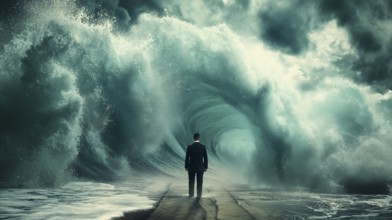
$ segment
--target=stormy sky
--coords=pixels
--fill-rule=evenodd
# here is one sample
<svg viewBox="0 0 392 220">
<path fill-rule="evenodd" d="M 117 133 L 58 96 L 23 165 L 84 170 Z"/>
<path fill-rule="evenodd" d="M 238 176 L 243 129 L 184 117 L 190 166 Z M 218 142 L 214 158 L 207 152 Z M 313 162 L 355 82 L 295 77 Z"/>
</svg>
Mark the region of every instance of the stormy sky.
<svg viewBox="0 0 392 220">
<path fill-rule="evenodd" d="M 319 28 L 324 24 L 332 20 L 336 20 L 339 26 L 345 29 L 349 33 L 351 45 L 357 50 L 358 58 L 355 62 L 346 65 L 352 65 L 352 70 L 358 72 L 352 77 L 359 82 L 371 85 L 381 92 L 392 87 L 391 74 L 392 68 L 390 52 L 392 48 L 391 34 L 392 2 L 387 0 L 368 1 L 364 0 L 349 1 L 345 0 L 332 0 L 312 1 L 308 0 L 282 1 L 253 1 L 249 0 L 207 1 L 195 1 L 195 3 L 187 3 L 175 0 L 169 1 L 132 1 L 122 0 L 121 1 L 103 1 L 97 1 L 97 4 L 102 5 L 121 20 L 125 19 L 131 23 L 136 22 L 139 14 L 149 12 L 160 14 L 166 13 L 200 25 L 214 25 L 224 22 L 232 26 L 234 30 L 240 30 L 242 26 L 255 17 L 254 34 L 273 48 L 284 53 L 296 55 L 300 54 L 308 49 L 309 45 L 308 33 Z M 128 13 L 124 16 L 124 10 Z"/>
<path fill-rule="evenodd" d="M 143 13 L 153 13 L 161 16 L 166 15 L 171 15 L 199 25 L 210 26 L 225 22 L 235 30 L 240 30 L 246 26 L 251 29 L 250 31 L 271 47 L 284 53 L 298 55 L 307 50 L 309 46 L 308 32 L 319 28 L 324 24 L 332 20 L 336 20 L 339 26 L 345 29 L 349 33 L 351 45 L 356 49 L 358 57 L 353 63 L 347 63 L 356 73 L 352 77 L 359 82 L 371 85 L 380 92 L 384 92 L 392 87 L 391 76 L 392 67 L 390 52 L 392 47 L 391 34 L 392 2 L 387 0 L 368 1 L 364 0 L 330 0 L 312 1 L 308 0 L 280 1 L 272 1 L 262 0 L 258 1 L 246 0 L 240 0 L 194 1 L 190 3 L 174 0 L 119 0 L 113 1 L 107 0 L 76 1 L 79 6 L 87 8 L 92 15 L 99 16 L 103 14 L 115 17 L 118 26 L 122 28 L 128 28 L 136 23 L 139 15 Z M 5 0 L 0 3 L 1 20 L 5 21 L 22 15 L 24 6 L 28 0 Z"/>
</svg>

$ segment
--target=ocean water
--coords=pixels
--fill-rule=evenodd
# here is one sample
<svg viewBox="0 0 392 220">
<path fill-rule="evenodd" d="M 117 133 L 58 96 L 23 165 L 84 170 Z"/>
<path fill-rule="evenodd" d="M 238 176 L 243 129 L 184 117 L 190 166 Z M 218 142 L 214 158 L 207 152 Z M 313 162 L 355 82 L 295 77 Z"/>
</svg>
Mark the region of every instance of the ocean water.
<svg viewBox="0 0 392 220">
<path fill-rule="evenodd" d="M 306 192 L 296 192 L 273 190 L 247 190 L 245 191 L 232 191 L 231 193 L 240 206 L 244 207 L 250 214 L 257 218 L 261 211 L 264 216 L 274 219 L 392 219 L 392 195 L 358 195 L 336 194 L 329 194 Z"/>
<path fill-rule="evenodd" d="M 98 219 L 107 220 L 116 217 L 121 217 L 124 212 L 151 209 L 158 200 L 163 192 L 168 189 L 166 184 L 158 185 L 147 181 L 139 182 L 131 181 L 112 183 L 107 183 L 87 181 L 79 181 L 75 182 L 70 182 L 63 186 L 58 188 L 34 188 L 24 189 L 12 188 L 0 190 L 0 219 Z"/>
<path fill-rule="evenodd" d="M 15 189 L 1 189 L 0 194 L 0 219 L 98 219 L 107 220 L 122 216 L 126 212 L 141 210 L 152 209 L 168 189 L 168 185 L 174 181 L 167 178 L 155 178 L 154 182 L 146 180 L 136 182 L 130 181 L 113 183 L 91 182 L 71 182 L 59 188 Z M 256 219 L 345 219 L 374 219 L 378 220 L 385 219 L 392 219 L 392 195 L 362 195 L 330 194 L 299 191 L 291 191 L 272 189 L 257 189 L 228 187 L 227 190 L 240 206 Z M 220 180 L 211 181 L 206 180 L 205 187 L 212 187 L 219 191 L 225 183 L 217 184 Z M 208 190 L 203 197 L 207 199 L 212 198 L 219 200 L 214 190 Z M 186 186 L 186 178 L 180 180 Z M 186 189 L 182 196 L 187 197 Z"/>
</svg>

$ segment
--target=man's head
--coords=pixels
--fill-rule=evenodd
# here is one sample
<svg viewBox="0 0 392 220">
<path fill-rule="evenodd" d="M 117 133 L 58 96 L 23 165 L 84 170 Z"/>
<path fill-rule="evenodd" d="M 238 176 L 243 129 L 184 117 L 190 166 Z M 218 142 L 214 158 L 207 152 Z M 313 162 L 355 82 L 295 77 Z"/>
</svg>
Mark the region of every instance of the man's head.
<svg viewBox="0 0 392 220">
<path fill-rule="evenodd" d="M 195 141 L 200 140 L 200 134 L 199 133 L 195 133 L 193 137 L 193 138 Z"/>
</svg>

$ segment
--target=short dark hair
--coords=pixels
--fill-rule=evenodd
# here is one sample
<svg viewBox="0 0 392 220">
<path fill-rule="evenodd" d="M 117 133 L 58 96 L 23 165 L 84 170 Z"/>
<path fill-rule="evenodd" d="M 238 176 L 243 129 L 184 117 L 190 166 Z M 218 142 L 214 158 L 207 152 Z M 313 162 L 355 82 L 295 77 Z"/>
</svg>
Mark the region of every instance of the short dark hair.
<svg viewBox="0 0 392 220">
<path fill-rule="evenodd" d="M 200 134 L 199 133 L 195 133 L 193 137 L 194 140 L 199 140 L 200 138 Z"/>
</svg>

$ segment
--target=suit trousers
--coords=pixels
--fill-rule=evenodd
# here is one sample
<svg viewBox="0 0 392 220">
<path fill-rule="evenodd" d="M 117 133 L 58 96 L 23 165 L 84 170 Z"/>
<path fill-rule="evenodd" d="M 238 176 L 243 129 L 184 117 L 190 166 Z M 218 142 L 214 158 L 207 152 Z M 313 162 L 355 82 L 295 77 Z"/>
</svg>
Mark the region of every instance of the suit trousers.
<svg viewBox="0 0 392 220">
<path fill-rule="evenodd" d="M 189 197 L 193 197 L 194 196 L 194 192 L 195 176 L 197 176 L 197 197 L 201 197 L 202 195 L 202 194 L 203 176 L 204 172 L 194 172 L 188 171 L 189 187 Z"/>
</svg>

